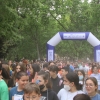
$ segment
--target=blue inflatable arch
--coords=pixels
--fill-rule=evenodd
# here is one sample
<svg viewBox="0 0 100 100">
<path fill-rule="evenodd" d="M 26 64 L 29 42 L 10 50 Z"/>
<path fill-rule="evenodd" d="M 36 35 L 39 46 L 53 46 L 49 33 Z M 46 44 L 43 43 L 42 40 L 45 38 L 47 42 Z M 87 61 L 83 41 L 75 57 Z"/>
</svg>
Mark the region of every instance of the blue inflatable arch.
<svg viewBox="0 0 100 100">
<path fill-rule="evenodd" d="M 47 61 L 54 61 L 55 60 L 54 56 L 55 52 L 55 47 L 60 41 L 65 40 L 87 40 L 94 48 L 94 61 L 96 62 L 100 62 L 100 41 L 90 32 L 59 32 L 47 42 Z"/>
</svg>

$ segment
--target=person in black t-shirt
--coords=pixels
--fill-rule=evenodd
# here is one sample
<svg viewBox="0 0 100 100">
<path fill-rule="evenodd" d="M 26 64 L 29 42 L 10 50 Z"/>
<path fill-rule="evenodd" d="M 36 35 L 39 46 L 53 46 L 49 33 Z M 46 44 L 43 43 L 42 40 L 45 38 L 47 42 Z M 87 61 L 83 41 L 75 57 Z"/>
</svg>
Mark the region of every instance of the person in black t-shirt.
<svg viewBox="0 0 100 100">
<path fill-rule="evenodd" d="M 41 96 L 46 98 L 46 100 L 58 100 L 57 94 L 50 88 L 52 88 L 50 80 L 50 76 L 49 73 L 42 70 L 39 72 L 38 73 L 38 74 L 36 82 L 39 86 L 40 87 L 41 95 Z"/>
<path fill-rule="evenodd" d="M 58 74 L 58 70 L 59 70 L 57 66 L 55 65 L 53 65 L 49 67 L 50 77 L 51 75 L 51 80 L 53 87 L 52 85 L 52 89 L 57 93 L 59 92 L 59 90 L 63 88 L 63 80 L 60 78 L 59 78 L 57 74 Z"/>
</svg>

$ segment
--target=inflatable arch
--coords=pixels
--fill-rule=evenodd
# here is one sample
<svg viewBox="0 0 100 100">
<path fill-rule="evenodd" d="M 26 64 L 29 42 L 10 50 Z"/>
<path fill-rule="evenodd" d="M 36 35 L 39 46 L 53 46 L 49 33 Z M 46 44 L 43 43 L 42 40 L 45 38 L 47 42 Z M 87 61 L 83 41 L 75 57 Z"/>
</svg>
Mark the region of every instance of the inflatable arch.
<svg viewBox="0 0 100 100">
<path fill-rule="evenodd" d="M 54 56 L 55 52 L 55 47 L 60 41 L 65 40 L 87 40 L 94 48 L 94 61 L 96 62 L 100 62 L 100 41 L 90 32 L 59 32 L 47 42 L 47 61 L 51 61 L 55 60 Z"/>
</svg>

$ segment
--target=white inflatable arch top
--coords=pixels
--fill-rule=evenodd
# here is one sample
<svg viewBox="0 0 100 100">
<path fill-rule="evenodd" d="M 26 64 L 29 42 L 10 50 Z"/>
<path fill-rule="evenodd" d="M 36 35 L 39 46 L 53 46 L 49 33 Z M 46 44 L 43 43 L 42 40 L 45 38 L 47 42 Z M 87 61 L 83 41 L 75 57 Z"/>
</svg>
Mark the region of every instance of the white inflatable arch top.
<svg viewBox="0 0 100 100">
<path fill-rule="evenodd" d="M 100 62 L 100 41 L 90 32 L 59 32 L 47 42 L 47 61 L 51 61 L 55 60 L 54 56 L 55 52 L 55 47 L 60 41 L 65 40 L 87 40 L 94 48 L 94 61 L 96 62 Z"/>
</svg>

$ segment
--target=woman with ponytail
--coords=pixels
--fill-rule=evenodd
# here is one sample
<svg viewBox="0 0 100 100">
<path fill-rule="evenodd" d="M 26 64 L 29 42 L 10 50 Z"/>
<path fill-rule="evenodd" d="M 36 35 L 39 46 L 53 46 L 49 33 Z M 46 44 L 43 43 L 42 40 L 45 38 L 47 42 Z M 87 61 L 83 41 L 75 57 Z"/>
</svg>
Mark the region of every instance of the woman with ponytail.
<svg viewBox="0 0 100 100">
<path fill-rule="evenodd" d="M 79 82 L 79 78 L 77 74 L 73 72 L 72 73 L 68 73 L 64 78 L 63 85 L 64 83 L 64 88 L 59 91 L 58 96 L 59 100 L 73 100 L 74 96 L 76 96 L 78 94 L 83 94 L 82 87 L 82 86 Z"/>
</svg>

